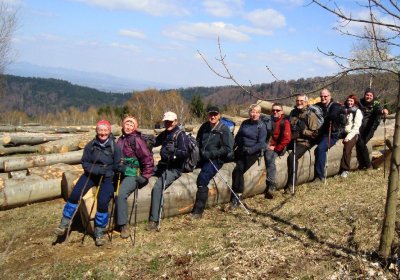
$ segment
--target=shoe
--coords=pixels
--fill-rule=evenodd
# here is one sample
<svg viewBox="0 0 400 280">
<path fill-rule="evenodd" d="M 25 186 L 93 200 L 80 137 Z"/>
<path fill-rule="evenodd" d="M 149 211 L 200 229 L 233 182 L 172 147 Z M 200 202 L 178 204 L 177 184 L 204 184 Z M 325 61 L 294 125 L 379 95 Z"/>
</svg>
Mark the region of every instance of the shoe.
<svg viewBox="0 0 400 280">
<path fill-rule="evenodd" d="M 200 213 L 191 213 L 191 218 L 196 220 L 197 219 L 201 219 L 202 218 L 202 214 Z"/>
<path fill-rule="evenodd" d="M 105 245 L 106 241 L 104 237 L 104 235 L 96 237 L 95 241 L 95 245 L 97 246 L 101 246 Z"/>
<path fill-rule="evenodd" d="M 290 195 L 291 194 L 290 187 L 289 186 L 285 186 L 283 190 L 283 195 Z"/>
<path fill-rule="evenodd" d="M 347 178 L 349 173 L 348 171 L 344 171 L 339 175 L 343 178 Z"/>
<path fill-rule="evenodd" d="M 54 234 L 56 234 L 58 236 L 63 236 L 66 232 L 67 228 L 64 228 L 58 227 L 54 230 Z"/>
<path fill-rule="evenodd" d="M 326 179 L 322 178 L 316 177 L 312 182 L 312 184 L 323 184 L 325 180 Z"/>
<path fill-rule="evenodd" d="M 126 224 L 121 227 L 120 236 L 122 239 L 126 239 L 127 238 L 131 235 L 129 226 L 130 225 Z"/>
<path fill-rule="evenodd" d="M 267 199 L 273 199 L 274 197 L 273 193 L 269 190 L 266 190 L 264 193 L 264 197 Z"/>
<path fill-rule="evenodd" d="M 149 231 L 153 231 L 157 230 L 158 226 L 158 222 L 153 221 L 149 221 L 149 222 L 146 229 Z"/>
<path fill-rule="evenodd" d="M 229 211 L 232 211 L 238 208 L 239 206 L 239 201 L 235 198 L 234 200 L 230 202 L 230 204 L 228 208 Z"/>
</svg>

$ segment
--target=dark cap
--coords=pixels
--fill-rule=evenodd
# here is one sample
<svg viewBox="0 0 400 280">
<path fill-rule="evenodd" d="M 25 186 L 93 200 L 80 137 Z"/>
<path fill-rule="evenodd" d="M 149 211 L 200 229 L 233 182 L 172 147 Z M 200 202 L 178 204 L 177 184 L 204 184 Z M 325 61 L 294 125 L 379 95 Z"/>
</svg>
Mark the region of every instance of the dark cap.
<svg viewBox="0 0 400 280">
<path fill-rule="evenodd" d="M 210 106 L 209 108 L 208 106 L 207 113 L 215 113 L 219 114 L 220 112 L 218 107 L 214 106 Z"/>
</svg>

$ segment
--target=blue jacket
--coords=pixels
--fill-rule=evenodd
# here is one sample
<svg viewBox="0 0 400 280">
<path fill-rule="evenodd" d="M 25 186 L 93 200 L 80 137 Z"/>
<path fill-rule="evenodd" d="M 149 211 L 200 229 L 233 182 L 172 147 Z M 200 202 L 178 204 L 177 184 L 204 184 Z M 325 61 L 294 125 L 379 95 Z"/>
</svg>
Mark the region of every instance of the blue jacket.
<svg viewBox="0 0 400 280">
<path fill-rule="evenodd" d="M 177 125 L 172 131 L 165 130 L 159 134 L 156 138 L 154 147 L 161 146 L 160 154 L 161 158 L 160 162 L 157 164 L 167 164 L 169 168 L 182 169 L 184 163 L 189 155 L 188 147 L 187 147 L 185 139 L 187 137 L 184 131 L 181 131 Z M 174 146 L 174 151 L 170 151 L 169 147 Z"/>
<path fill-rule="evenodd" d="M 119 147 L 115 144 L 114 140 L 114 136 L 111 134 L 104 146 L 101 142 L 96 138 L 91 141 L 85 146 L 81 160 L 82 167 L 86 173 L 99 176 L 112 177 L 114 176 L 114 172 L 118 170 L 118 166 L 120 162 L 121 158 L 121 151 Z"/>
<path fill-rule="evenodd" d="M 266 147 L 266 143 L 267 131 L 265 125 L 260 121 L 253 121 L 250 119 L 246 119 L 241 125 L 238 132 L 235 137 L 235 147 L 237 147 L 239 154 L 244 154 L 253 155 L 258 153 L 262 151 Z"/>
</svg>

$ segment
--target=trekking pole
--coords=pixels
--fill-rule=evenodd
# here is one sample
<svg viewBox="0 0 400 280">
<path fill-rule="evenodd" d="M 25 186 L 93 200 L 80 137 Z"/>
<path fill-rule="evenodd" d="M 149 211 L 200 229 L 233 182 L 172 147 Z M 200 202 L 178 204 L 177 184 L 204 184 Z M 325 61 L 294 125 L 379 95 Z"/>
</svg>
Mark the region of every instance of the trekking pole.
<svg viewBox="0 0 400 280">
<path fill-rule="evenodd" d="M 98 194 L 102 183 L 103 177 L 102 175 L 101 177 L 95 195 L 91 208 L 90 212 L 88 216 L 87 222 L 85 228 L 84 234 L 81 241 L 81 245 L 83 245 L 85 237 L 87 234 L 87 230 L 90 223 L 91 216 L 94 208 L 95 203 L 97 199 Z"/>
<path fill-rule="evenodd" d="M 328 139 L 328 147 L 326 153 L 325 171 L 324 178 L 324 183 L 325 185 L 327 181 L 328 169 L 328 161 L 329 163 L 328 159 L 330 146 L 331 138 L 332 122 L 331 120 L 329 124 Z"/>
<path fill-rule="evenodd" d="M 112 210 L 111 213 L 108 230 L 108 234 L 110 243 L 112 243 L 113 231 L 113 223 L 115 223 L 114 215 L 115 213 L 116 202 L 116 198 L 118 197 L 120 185 L 121 175 L 121 173 L 119 173 L 118 177 L 116 194 L 113 198 Z M 111 234 L 110 232 L 111 229 Z"/>
<path fill-rule="evenodd" d="M 234 195 L 241 205 L 245 210 L 247 214 L 251 214 L 250 213 L 249 211 L 241 201 L 239 197 L 237 195 L 233 190 L 226 180 L 219 171 L 211 160 L 209 159 L 210 162 L 214 168 L 217 172 L 217 173 L 220 177 L 225 183 L 233 195 Z"/>
<path fill-rule="evenodd" d="M 294 139 L 293 146 L 293 172 L 292 185 L 291 192 L 293 196 L 295 193 L 295 188 L 296 174 L 297 176 L 296 169 L 296 139 Z"/>
<path fill-rule="evenodd" d="M 167 164 L 167 166 L 166 171 L 165 169 L 163 176 L 164 174 L 163 183 L 163 188 L 161 196 L 159 212 L 158 223 L 157 227 L 157 231 L 160 231 L 161 220 L 164 204 L 164 193 L 166 188 L 166 184 L 167 174 L 169 164 Z"/>
<path fill-rule="evenodd" d="M 137 220 L 137 210 L 138 192 L 138 188 L 137 186 L 134 192 L 134 195 L 133 204 L 131 209 L 129 221 L 130 221 L 132 217 L 133 209 L 135 209 L 134 216 L 134 234 L 133 239 L 131 234 L 130 233 L 130 237 L 133 248 L 134 247 L 136 239 Z"/>
</svg>

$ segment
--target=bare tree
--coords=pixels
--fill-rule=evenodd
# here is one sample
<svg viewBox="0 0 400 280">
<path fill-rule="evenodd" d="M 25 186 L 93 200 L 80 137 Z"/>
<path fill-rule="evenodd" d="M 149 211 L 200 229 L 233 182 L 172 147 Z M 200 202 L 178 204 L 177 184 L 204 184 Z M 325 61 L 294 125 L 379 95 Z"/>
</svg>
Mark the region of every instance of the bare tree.
<svg viewBox="0 0 400 280">
<path fill-rule="evenodd" d="M 396 112 L 393 150 L 390 167 L 386 202 L 379 248 L 379 254 L 384 258 L 388 258 L 391 253 L 391 246 L 394 240 L 397 202 L 400 167 L 400 71 L 398 66 L 400 63 L 400 46 L 399 42 L 400 34 L 400 5 L 397 1 L 365 0 L 357 2 L 361 8 L 368 10 L 368 17 L 356 16 L 344 7 L 333 1 L 324 1 L 312 0 L 312 3 L 317 5 L 336 16 L 338 20 L 338 24 L 337 29 L 346 35 L 365 40 L 372 45 L 373 55 L 369 56 L 356 57 L 351 59 L 329 52 L 325 53 L 335 59 L 344 72 L 352 72 L 361 70 L 383 72 L 389 72 L 396 75 L 398 83 L 397 105 Z M 347 27 L 354 24 L 366 26 L 368 31 L 361 35 L 350 31 Z M 390 47 L 398 56 L 389 55 L 387 51 Z"/>
<path fill-rule="evenodd" d="M 11 46 L 12 38 L 16 30 L 17 26 L 17 10 L 12 8 L 5 1 L 1 1 L 0 4 L 0 75 L 4 75 L 5 68 L 11 61 Z M 0 96 L 2 95 L 3 89 L 0 90 Z"/>
</svg>

